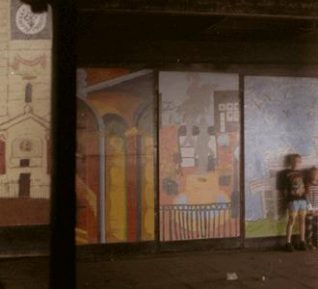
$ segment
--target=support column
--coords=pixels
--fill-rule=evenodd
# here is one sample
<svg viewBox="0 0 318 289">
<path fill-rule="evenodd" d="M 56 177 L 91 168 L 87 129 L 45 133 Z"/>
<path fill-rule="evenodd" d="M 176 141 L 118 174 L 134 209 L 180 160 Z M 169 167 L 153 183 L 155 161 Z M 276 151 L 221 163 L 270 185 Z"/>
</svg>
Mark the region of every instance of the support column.
<svg viewBox="0 0 318 289">
<path fill-rule="evenodd" d="M 138 184 L 141 183 L 137 180 L 141 177 L 138 167 L 138 150 L 138 133 L 136 128 L 131 128 L 127 133 L 127 241 L 132 242 L 136 241 L 140 239 L 140 223 L 139 210 L 140 206 L 139 203 L 139 199 L 140 189 Z"/>
</svg>

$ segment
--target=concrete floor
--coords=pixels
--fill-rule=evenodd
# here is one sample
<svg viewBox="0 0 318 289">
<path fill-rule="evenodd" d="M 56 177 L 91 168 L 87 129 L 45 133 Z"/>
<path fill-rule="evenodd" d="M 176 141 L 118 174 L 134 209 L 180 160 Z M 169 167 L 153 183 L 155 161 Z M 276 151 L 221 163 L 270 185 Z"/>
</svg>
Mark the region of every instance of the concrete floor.
<svg viewBox="0 0 318 289">
<path fill-rule="evenodd" d="M 201 252 L 169 253 L 148 257 L 123 258 L 110 261 L 96 260 L 89 259 L 78 262 L 78 289 L 100 288 L 119 289 L 218 289 L 244 288 L 249 289 L 257 288 L 272 289 L 299 289 L 318 288 L 318 252 L 297 252 L 291 253 L 275 251 L 258 252 L 244 251 L 215 252 L 211 251 Z M 0 260 L 0 280 L 6 289 L 41 289 L 48 288 L 48 258 L 26 258 L 6 260 Z M 236 272 L 239 280 L 233 281 L 226 281 L 226 272 Z"/>
</svg>

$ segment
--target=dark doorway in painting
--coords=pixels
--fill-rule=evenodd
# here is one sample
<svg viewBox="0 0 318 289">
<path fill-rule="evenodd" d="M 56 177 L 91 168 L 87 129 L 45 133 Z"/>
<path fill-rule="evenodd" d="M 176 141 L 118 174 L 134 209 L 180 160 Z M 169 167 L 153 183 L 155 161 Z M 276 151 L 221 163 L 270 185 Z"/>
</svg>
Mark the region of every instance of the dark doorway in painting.
<svg viewBox="0 0 318 289">
<path fill-rule="evenodd" d="M 30 173 L 21 173 L 19 179 L 19 197 L 30 197 L 30 193 L 31 175 Z"/>
</svg>

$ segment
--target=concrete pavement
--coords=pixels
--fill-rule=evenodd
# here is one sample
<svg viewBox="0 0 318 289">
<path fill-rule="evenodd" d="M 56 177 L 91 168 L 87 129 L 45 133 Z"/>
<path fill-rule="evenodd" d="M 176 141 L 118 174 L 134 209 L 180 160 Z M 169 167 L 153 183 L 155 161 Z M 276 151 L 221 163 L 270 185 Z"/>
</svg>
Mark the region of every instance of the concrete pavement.
<svg viewBox="0 0 318 289">
<path fill-rule="evenodd" d="M 78 261 L 77 276 L 78 289 L 102 288 L 117 289 L 218 289 L 244 288 L 249 289 L 259 288 L 270 289 L 303 289 L 318 288 L 318 252 L 298 252 L 290 253 L 278 251 L 202 251 L 198 252 L 168 253 L 150 256 L 124 257 L 111 260 L 89 259 Z M 48 258 L 42 257 L 27 258 L 0 260 L 0 280 L 6 289 L 43 289 L 48 288 Z M 234 271 L 239 280 L 231 281 L 226 280 L 226 274 Z"/>
</svg>

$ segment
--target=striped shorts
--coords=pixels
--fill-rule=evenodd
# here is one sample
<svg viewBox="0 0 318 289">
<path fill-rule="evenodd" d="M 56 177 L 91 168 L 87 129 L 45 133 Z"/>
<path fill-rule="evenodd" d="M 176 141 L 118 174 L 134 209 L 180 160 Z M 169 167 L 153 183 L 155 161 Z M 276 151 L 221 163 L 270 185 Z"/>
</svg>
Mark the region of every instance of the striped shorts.
<svg viewBox="0 0 318 289">
<path fill-rule="evenodd" d="M 318 216 L 310 212 L 306 216 L 306 239 L 307 243 L 311 244 L 317 247 L 318 245 Z"/>
</svg>

